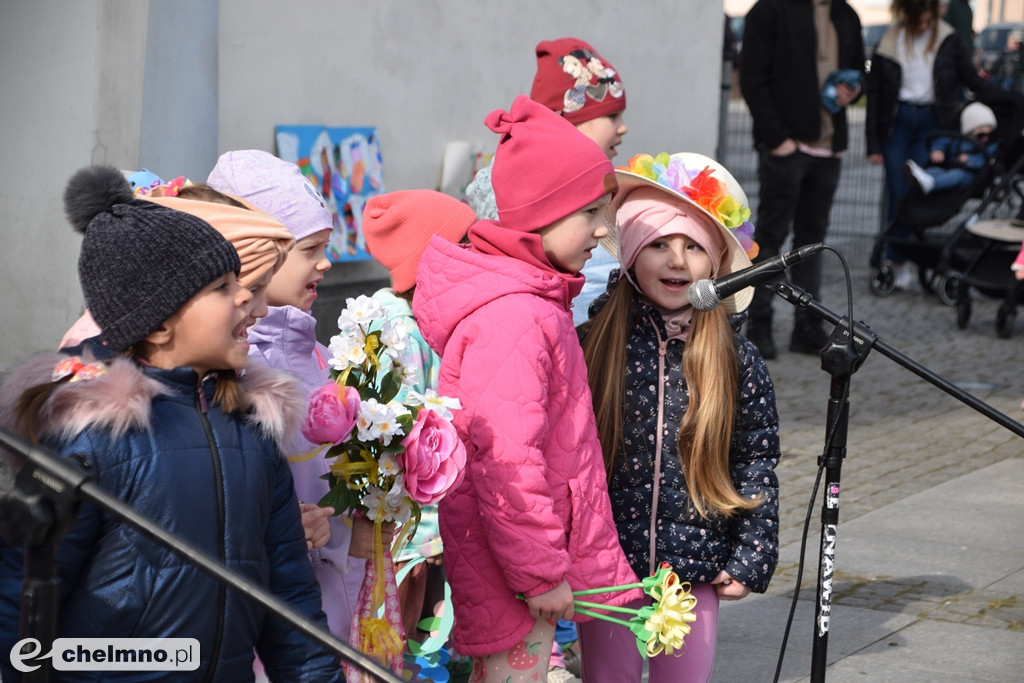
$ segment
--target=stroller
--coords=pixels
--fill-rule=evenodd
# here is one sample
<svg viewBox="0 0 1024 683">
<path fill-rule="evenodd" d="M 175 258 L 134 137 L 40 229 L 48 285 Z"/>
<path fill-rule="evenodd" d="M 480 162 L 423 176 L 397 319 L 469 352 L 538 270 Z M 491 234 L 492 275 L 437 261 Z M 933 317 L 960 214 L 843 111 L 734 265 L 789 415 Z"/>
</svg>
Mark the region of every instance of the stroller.
<svg viewBox="0 0 1024 683">
<path fill-rule="evenodd" d="M 1016 317 L 1016 305 L 1024 299 L 1024 281 L 1017 280 L 1010 267 L 1024 242 L 1024 219 L 1005 219 L 981 220 L 966 226 L 966 235 L 951 240 L 947 248 L 951 251 L 961 251 L 963 263 L 958 274 L 949 279 L 955 286 L 956 296 L 957 324 L 959 329 L 966 329 L 972 313 L 971 288 L 990 298 L 1002 298 L 1003 302 L 997 311 L 996 328 L 999 337 L 1008 338 L 1012 336 Z M 965 248 L 961 243 L 969 243 Z"/>
<path fill-rule="evenodd" d="M 971 258 L 965 247 L 950 249 L 949 243 L 966 232 L 966 227 L 982 218 L 993 218 L 1024 211 L 1024 186 L 1021 182 L 1024 165 L 1024 98 L 1014 93 L 1002 92 L 978 98 L 991 108 L 997 119 L 995 152 L 991 155 L 973 140 L 956 132 L 944 131 L 933 134 L 929 142 L 937 136 L 947 136 L 965 147 L 972 147 L 985 156 L 986 162 L 968 186 L 926 195 L 913 183 L 897 204 L 895 216 L 875 240 L 870 261 L 873 271 L 869 289 L 877 296 L 888 296 L 895 290 L 896 270 L 882 258 L 887 246 L 892 246 L 917 266 L 918 280 L 925 292 L 938 294 L 943 303 L 952 306 L 960 299 L 960 284 L 958 274 Z M 964 212 L 973 200 L 973 209 L 951 229 L 950 223 Z"/>
</svg>

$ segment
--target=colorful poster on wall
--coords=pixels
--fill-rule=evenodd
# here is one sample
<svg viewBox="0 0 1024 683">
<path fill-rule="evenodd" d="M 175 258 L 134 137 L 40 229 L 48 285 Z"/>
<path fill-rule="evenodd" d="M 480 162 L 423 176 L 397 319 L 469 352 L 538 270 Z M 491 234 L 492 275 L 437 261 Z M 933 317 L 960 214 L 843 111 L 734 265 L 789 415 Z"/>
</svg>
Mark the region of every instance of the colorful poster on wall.
<svg viewBox="0 0 1024 683">
<path fill-rule="evenodd" d="M 371 259 L 366 250 L 361 228 L 363 207 L 370 197 L 384 192 L 381 157 L 379 143 L 374 127 L 333 127 L 309 125 L 280 125 L 275 127 L 277 154 L 280 158 L 297 164 L 303 172 L 322 193 L 333 215 L 334 227 L 328 247 L 328 256 L 333 262 Z"/>
</svg>

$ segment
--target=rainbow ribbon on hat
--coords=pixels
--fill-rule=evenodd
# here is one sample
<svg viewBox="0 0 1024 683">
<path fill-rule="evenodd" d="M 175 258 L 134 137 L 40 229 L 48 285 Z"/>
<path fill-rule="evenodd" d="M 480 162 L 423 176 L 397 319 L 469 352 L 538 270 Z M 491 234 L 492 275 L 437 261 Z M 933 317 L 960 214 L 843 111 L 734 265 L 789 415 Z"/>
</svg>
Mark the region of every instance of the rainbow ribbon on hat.
<svg viewBox="0 0 1024 683">
<path fill-rule="evenodd" d="M 626 165 L 617 169 L 652 180 L 688 198 L 715 218 L 727 228 L 733 231 L 749 258 L 754 259 L 760 251 L 757 243 L 753 241 L 754 225 L 749 221 L 751 214 L 750 208 L 728 193 L 726 183 L 714 176 L 715 170 L 708 165 L 698 170 L 688 169 L 682 159 L 663 152 L 655 156 L 640 154 L 633 156 Z"/>
</svg>

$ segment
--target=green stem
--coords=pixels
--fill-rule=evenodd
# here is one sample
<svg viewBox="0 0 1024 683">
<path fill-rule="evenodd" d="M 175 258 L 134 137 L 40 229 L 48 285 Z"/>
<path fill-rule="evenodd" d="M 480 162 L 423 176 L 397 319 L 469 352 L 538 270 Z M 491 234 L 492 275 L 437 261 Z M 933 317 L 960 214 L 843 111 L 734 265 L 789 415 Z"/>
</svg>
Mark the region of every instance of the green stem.
<svg viewBox="0 0 1024 683">
<path fill-rule="evenodd" d="M 603 620 L 611 623 L 618 624 L 631 629 L 631 624 L 626 621 L 581 608 L 576 610 L 577 613 L 597 619 Z"/>
<path fill-rule="evenodd" d="M 638 610 L 634 608 L 615 606 L 576 600 L 574 600 L 574 605 L 585 608 L 593 608 L 603 610 L 628 614 L 636 616 L 638 614 Z"/>
<path fill-rule="evenodd" d="M 626 590 L 636 588 L 643 588 L 643 583 L 633 583 L 604 588 L 597 588 L 585 590 L 575 591 L 571 594 L 574 596 L 584 596 Z"/>
</svg>

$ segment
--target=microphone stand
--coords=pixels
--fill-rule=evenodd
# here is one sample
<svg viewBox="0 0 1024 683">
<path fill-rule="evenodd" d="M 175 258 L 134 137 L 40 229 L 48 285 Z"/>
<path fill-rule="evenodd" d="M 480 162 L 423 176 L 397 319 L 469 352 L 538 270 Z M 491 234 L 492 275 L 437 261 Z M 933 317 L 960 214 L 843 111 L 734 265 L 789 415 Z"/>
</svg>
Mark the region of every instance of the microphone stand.
<svg viewBox="0 0 1024 683">
<path fill-rule="evenodd" d="M 64 458 L 43 447 L 33 446 L 0 428 L 0 444 L 22 455 L 25 460 L 16 477 L 14 488 L 0 499 L 0 532 L 10 545 L 25 545 L 25 577 L 22 594 L 19 630 L 21 639 L 35 638 L 47 654 L 55 639 L 58 610 L 57 549 L 59 539 L 71 530 L 82 500 L 88 502 L 178 554 L 210 576 L 263 607 L 275 617 L 285 622 L 319 645 L 383 681 L 402 683 L 391 671 L 319 627 L 267 589 L 235 574 L 218 561 L 162 528 L 95 484 L 73 458 Z M 23 680 L 30 683 L 48 682 L 53 671 L 51 657 L 40 660 L 38 669 L 25 673 Z"/>
<path fill-rule="evenodd" d="M 783 275 L 775 281 L 763 284 L 791 304 L 805 310 L 836 326 L 827 344 L 821 351 L 821 368 L 832 377 L 826 415 L 826 444 L 817 464 L 824 467 L 825 489 L 821 515 L 821 539 L 810 681 L 817 683 L 824 682 L 831 614 L 839 506 L 841 466 L 846 454 L 849 409 L 849 395 L 850 379 L 873 349 L 1019 436 L 1024 437 L 1024 426 L 909 358 L 882 340 L 863 323 L 853 323 L 846 317 L 841 317 L 816 301 L 802 289 L 788 282 Z"/>
</svg>

